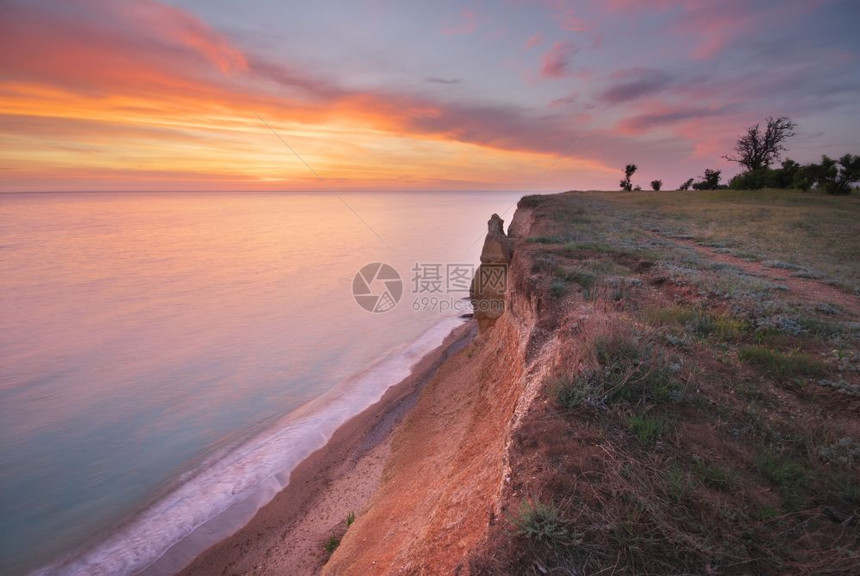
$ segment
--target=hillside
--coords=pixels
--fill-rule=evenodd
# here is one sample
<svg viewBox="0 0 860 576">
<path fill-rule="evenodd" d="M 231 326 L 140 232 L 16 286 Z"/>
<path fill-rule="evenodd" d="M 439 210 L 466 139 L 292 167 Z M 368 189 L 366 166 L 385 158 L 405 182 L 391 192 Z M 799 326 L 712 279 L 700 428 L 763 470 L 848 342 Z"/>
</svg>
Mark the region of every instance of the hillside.
<svg viewBox="0 0 860 576">
<path fill-rule="evenodd" d="M 325 573 L 620 574 L 857 574 L 860 563 L 860 303 L 858 296 L 860 207 L 857 197 L 831 198 L 795 192 L 579 193 L 526 197 L 520 202 L 512 227 L 514 252 L 509 271 L 505 313 L 440 370 L 397 433 L 381 487 L 328 562 Z"/>
</svg>

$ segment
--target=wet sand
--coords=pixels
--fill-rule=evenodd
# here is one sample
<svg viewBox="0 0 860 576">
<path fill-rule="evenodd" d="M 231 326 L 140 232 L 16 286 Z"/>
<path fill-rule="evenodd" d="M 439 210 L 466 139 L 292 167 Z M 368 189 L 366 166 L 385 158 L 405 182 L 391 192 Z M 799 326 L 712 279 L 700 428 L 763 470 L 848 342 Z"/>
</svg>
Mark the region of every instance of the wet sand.
<svg viewBox="0 0 860 576">
<path fill-rule="evenodd" d="M 381 400 L 340 427 L 325 446 L 311 455 L 292 472 L 288 486 L 256 514 L 244 528 L 206 550 L 180 572 L 183 576 L 234 575 L 238 574 L 297 575 L 316 574 L 329 556 L 324 547 L 331 536 L 340 537 L 345 532 L 347 515 L 351 512 L 359 514 L 379 486 L 385 465 L 391 450 L 391 440 L 395 429 L 418 400 L 423 386 L 430 381 L 442 363 L 471 342 L 477 331 L 476 323 L 471 320 L 451 332 L 442 345 L 427 355 L 412 368 L 411 375 L 388 390 Z"/>
</svg>

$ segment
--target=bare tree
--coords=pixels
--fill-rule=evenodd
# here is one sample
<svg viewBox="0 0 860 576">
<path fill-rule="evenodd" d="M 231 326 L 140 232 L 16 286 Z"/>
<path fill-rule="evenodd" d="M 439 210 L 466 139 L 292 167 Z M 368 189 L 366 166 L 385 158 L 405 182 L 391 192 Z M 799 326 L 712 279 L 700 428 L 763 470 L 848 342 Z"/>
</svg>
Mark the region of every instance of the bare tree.
<svg viewBox="0 0 860 576">
<path fill-rule="evenodd" d="M 768 167 L 779 159 L 782 152 L 786 150 L 785 141 L 794 135 L 797 124 L 788 117 L 771 118 L 767 118 L 767 126 L 763 131 L 758 123 L 748 128 L 745 134 L 738 139 L 735 149 L 735 155 L 722 157 L 727 160 L 738 163 L 743 166 L 749 171 L 757 170 L 764 167 Z"/>
</svg>

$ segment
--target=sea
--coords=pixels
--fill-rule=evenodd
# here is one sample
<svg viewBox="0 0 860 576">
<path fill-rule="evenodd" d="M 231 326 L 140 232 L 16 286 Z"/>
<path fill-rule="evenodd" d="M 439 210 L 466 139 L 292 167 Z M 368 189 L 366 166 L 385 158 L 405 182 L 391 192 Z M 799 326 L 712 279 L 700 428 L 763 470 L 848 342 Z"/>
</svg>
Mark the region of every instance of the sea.
<svg viewBox="0 0 860 576">
<path fill-rule="evenodd" d="M 352 192 L 310 191 L 244 193 L 17 193 L 0 195 L 0 574 L 79 575 L 173 574 L 202 550 L 241 527 L 288 482 L 292 468 L 324 444 L 339 425 L 374 403 L 461 322 L 468 309 L 468 281 L 478 262 L 488 218 L 496 211 L 509 221 L 520 192 Z"/>
</svg>

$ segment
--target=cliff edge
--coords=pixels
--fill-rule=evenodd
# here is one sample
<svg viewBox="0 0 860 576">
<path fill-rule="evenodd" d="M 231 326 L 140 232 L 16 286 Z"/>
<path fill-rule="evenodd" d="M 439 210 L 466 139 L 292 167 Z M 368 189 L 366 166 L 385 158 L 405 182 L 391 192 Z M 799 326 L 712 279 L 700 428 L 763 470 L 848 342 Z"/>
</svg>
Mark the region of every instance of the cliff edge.
<svg viewBox="0 0 860 576">
<path fill-rule="evenodd" d="M 782 247 L 760 243 L 758 263 L 691 240 L 724 212 L 736 214 L 736 207 L 712 197 L 699 213 L 689 209 L 679 221 L 680 198 L 652 195 L 646 207 L 637 194 L 567 193 L 522 198 L 506 235 L 501 218 L 492 216 L 472 294 L 480 332 L 470 345 L 448 360 L 423 390 L 419 401 L 396 431 L 380 485 L 325 566 L 324 574 L 788 574 L 857 574 L 860 563 L 860 303 L 858 296 L 807 275 L 789 277 L 784 268 L 767 266 Z M 779 208 L 791 218 L 809 207 L 789 201 Z M 809 253 L 809 262 L 827 258 L 825 253 Z"/>
</svg>

